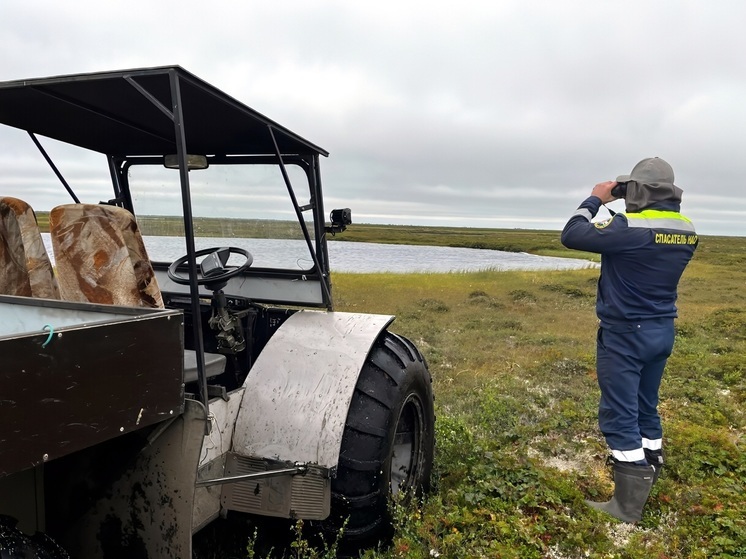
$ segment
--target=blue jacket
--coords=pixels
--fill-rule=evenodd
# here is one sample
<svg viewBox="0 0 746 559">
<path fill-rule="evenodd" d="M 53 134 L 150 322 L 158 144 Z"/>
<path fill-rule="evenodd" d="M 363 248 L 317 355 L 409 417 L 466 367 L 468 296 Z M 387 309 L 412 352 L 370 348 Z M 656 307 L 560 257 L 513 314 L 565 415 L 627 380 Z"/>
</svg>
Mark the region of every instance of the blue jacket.
<svg viewBox="0 0 746 559">
<path fill-rule="evenodd" d="M 603 325 L 660 318 L 675 318 L 677 314 L 676 302 L 678 281 L 698 245 L 698 237 L 691 221 L 679 213 L 679 205 L 672 203 L 657 203 L 636 213 L 618 214 L 603 222 L 591 223 L 602 203 L 597 196 L 591 196 L 583 202 L 564 227 L 561 240 L 566 247 L 601 254 L 601 274 L 599 278 L 596 312 Z"/>
</svg>

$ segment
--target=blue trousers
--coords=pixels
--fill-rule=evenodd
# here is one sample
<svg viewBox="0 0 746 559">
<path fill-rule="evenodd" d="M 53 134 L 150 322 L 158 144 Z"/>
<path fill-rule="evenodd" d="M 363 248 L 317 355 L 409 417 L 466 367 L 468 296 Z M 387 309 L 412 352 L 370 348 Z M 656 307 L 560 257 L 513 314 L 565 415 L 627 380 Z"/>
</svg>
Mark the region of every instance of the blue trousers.
<svg viewBox="0 0 746 559">
<path fill-rule="evenodd" d="M 662 438 L 661 421 L 657 410 L 659 389 L 666 362 L 672 351 L 674 342 L 674 322 L 672 318 L 667 318 L 600 326 L 597 335 L 597 376 L 601 395 L 598 415 L 600 428 L 612 453 L 619 459 L 630 461 L 644 459 L 642 439 L 658 440 Z"/>
</svg>

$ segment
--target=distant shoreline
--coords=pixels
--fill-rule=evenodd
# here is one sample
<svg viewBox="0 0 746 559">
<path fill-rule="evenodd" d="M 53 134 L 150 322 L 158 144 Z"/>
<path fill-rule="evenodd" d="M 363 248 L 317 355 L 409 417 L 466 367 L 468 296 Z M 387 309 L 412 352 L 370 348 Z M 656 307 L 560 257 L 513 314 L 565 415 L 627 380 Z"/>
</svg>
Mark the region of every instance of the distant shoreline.
<svg viewBox="0 0 746 559">
<path fill-rule="evenodd" d="M 567 249 L 560 242 L 560 232 L 551 230 L 473 228 L 467 227 L 400 225 L 359 224 L 352 223 L 347 230 L 334 236 L 328 235 L 327 241 L 345 241 L 483 249 L 511 252 L 522 252 L 543 256 L 589 259 L 596 262 L 600 261 L 599 255 Z M 196 234 L 201 237 L 302 239 L 300 228 L 295 221 L 219 218 L 196 217 L 194 221 Z M 182 217 L 138 216 L 138 222 L 143 234 L 155 236 L 183 236 Z M 49 232 L 48 212 L 36 212 L 41 232 Z M 719 242 L 731 237 L 715 236 L 700 236 L 703 242 Z"/>
</svg>

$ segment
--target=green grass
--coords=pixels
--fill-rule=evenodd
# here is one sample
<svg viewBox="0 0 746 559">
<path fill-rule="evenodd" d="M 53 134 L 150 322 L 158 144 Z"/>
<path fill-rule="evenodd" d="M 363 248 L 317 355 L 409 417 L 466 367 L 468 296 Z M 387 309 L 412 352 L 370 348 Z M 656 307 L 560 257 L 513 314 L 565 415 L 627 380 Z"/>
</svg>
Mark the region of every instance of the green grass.
<svg viewBox="0 0 746 559">
<path fill-rule="evenodd" d="M 266 220 L 196 217 L 193 221 L 196 236 L 205 237 L 299 239 L 303 238 L 298 222 L 286 220 Z M 167 216 L 154 216 L 140 215 L 136 218 L 142 235 L 163 236 L 184 236 L 184 225 L 181 217 Z M 41 232 L 49 232 L 49 212 L 36 212 L 39 227 Z"/>
<path fill-rule="evenodd" d="M 746 448 L 744 408 L 746 401 L 746 310 L 744 306 L 746 238 L 702 237 L 700 248 L 681 282 L 677 342 L 660 391 L 667 464 L 662 477 L 653 490 L 641 522 L 631 528 L 584 506 L 584 498 L 608 499 L 613 486 L 605 461 L 607 450 L 595 423 L 598 392 L 595 377 L 595 284 L 598 271 L 548 272 L 490 272 L 440 275 L 336 274 L 333 279 L 338 310 L 396 314 L 392 329 L 412 338 L 427 356 L 435 383 L 437 423 L 436 490 L 418 507 L 397 509 L 398 529 L 391 549 L 365 552 L 366 559 L 405 557 L 461 557 L 572 558 L 576 557 L 665 558 L 746 557 Z M 547 246 L 556 232 L 519 232 L 515 245 Z"/>
</svg>

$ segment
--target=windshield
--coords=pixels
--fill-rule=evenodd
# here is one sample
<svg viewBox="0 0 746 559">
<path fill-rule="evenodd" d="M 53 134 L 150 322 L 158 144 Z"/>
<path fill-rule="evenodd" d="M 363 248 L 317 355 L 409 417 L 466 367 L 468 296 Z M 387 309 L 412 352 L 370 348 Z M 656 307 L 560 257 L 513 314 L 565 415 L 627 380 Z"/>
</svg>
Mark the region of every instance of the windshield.
<svg viewBox="0 0 746 559">
<path fill-rule="evenodd" d="M 278 165 L 247 165 L 212 165 L 206 169 L 190 171 L 189 177 L 196 249 L 226 246 L 238 247 L 250 251 L 254 260 L 253 267 L 295 270 L 309 270 L 314 264 Z M 152 261 L 170 262 L 186 254 L 179 171 L 151 165 L 133 165 L 129 170 L 129 183 L 133 204 L 149 255 Z M 286 165 L 287 171 L 299 206 L 309 205 L 310 200 L 309 184 L 304 170 L 295 165 Z M 313 214 L 310 210 L 303 213 L 309 233 L 313 237 Z"/>
</svg>

